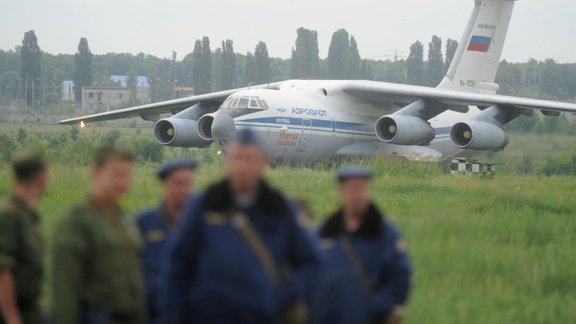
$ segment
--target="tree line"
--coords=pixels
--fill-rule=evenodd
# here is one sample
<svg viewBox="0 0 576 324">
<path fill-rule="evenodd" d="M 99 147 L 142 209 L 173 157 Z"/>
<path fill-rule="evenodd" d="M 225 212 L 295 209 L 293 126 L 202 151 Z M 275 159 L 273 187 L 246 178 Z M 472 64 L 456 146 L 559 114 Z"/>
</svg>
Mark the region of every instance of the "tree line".
<svg viewBox="0 0 576 324">
<path fill-rule="evenodd" d="M 169 60 L 142 53 L 136 55 L 123 53 L 92 54 L 86 38 L 81 38 L 74 55 L 64 54 L 55 55 L 41 51 L 37 36 L 32 30 L 25 33 L 21 44 L 13 50 L 0 50 L 0 104 L 7 104 L 18 97 L 29 106 L 36 109 L 60 106 L 63 80 L 73 80 L 76 86 L 74 96 L 78 103 L 81 99 L 81 87 L 90 85 L 114 86 L 109 75 L 118 74 L 128 75 L 130 89 L 136 89 L 136 75 L 145 75 L 150 81 L 150 95 L 153 101 L 172 99 L 175 94 L 174 86 L 193 86 L 197 94 L 289 79 L 361 79 L 419 85 L 435 86 L 440 82 L 451 62 L 458 45 L 455 40 L 449 39 L 444 43 L 439 36 L 433 36 L 427 46 L 427 57 L 424 43 L 417 41 L 412 44 L 407 57 L 383 60 L 362 58 L 357 40 L 344 29 L 339 29 L 333 33 L 327 57 L 322 60 L 319 56 L 318 35 L 316 31 L 299 27 L 289 60 L 269 57 L 266 43 L 261 41 L 256 44 L 253 52 L 239 53 L 234 52 L 234 41 L 227 39 L 213 46 L 207 36 L 195 41 L 193 51 L 179 60 L 176 52 Z M 496 81 L 501 87 L 500 93 L 551 99 L 573 100 L 576 96 L 576 64 L 558 64 L 552 59 L 537 61 L 533 59 L 525 63 L 510 63 L 502 60 Z"/>
</svg>

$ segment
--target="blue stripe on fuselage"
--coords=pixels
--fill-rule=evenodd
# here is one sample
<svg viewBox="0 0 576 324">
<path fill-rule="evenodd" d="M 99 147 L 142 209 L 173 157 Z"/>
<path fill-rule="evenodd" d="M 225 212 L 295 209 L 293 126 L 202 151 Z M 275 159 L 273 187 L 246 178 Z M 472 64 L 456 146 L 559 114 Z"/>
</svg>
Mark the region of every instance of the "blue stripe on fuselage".
<svg viewBox="0 0 576 324">
<path fill-rule="evenodd" d="M 363 132 L 372 135 L 374 134 L 372 123 L 360 123 L 315 119 L 284 117 L 280 116 L 278 117 L 267 117 L 247 119 L 239 120 L 239 122 L 244 123 L 272 124 L 277 127 L 288 126 L 286 125 L 301 127 L 307 127 L 307 126 L 319 128 L 326 128 L 331 131 L 333 128 L 333 122 L 335 131 L 343 130 Z M 438 127 L 440 128 L 435 128 L 436 136 L 445 136 L 450 135 L 451 127 Z M 308 120 L 312 123 L 309 125 L 304 125 L 303 120 Z"/>
</svg>

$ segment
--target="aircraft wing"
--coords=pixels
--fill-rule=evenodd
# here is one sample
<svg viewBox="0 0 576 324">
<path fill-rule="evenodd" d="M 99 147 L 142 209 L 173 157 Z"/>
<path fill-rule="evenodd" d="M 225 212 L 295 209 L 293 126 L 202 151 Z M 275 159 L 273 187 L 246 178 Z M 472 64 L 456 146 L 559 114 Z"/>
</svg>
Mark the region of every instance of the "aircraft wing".
<svg viewBox="0 0 576 324">
<path fill-rule="evenodd" d="M 85 123 L 112 120 L 135 117 L 141 117 L 147 120 L 152 120 L 157 115 L 161 113 L 170 113 L 175 114 L 198 103 L 211 103 L 219 106 L 229 96 L 235 92 L 248 89 L 248 87 L 228 90 L 200 95 L 177 99 L 142 105 L 124 109 L 120 109 L 106 112 L 76 117 L 60 121 L 60 124 L 75 124 L 81 122 Z M 253 86 L 250 88 L 256 88 L 277 89 L 277 84 L 268 84 Z"/>
<path fill-rule="evenodd" d="M 496 105 L 503 107 L 515 108 L 521 110 L 540 110 L 546 114 L 551 114 L 563 112 L 567 112 L 576 113 L 576 103 L 572 103 L 534 99 L 491 94 L 473 93 L 451 90 L 408 85 L 369 81 L 351 81 L 343 85 L 342 91 L 352 96 L 365 100 L 374 102 L 397 103 L 409 103 L 417 100 L 421 100 L 443 104 L 449 107 L 476 106 L 481 107 L 486 107 Z"/>
</svg>

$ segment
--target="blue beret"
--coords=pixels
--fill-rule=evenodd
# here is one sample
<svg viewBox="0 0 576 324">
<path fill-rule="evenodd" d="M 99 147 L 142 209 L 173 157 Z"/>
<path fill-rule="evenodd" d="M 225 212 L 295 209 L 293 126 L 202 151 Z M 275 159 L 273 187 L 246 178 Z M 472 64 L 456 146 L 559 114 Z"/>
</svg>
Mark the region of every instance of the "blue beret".
<svg viewBox="0 0 576 324">
<path fill-rule="evenodd" d="M 357 179 L 357 178 L 370 180 L 373 178 L 373 174 L 370 170 L 360 167 L 355 166 L 351 166 L 339 170 L 336 175 L 337 180 L 341 183 L 349 179 Z"/>
<path fill-rule="evenodd" d="M 164 180 L 170 173 L 177 169 L 188 169 L 193 170 L 197 168 L 198 164 L 194 161 L 179 159 L 180 160 L 176 160 L 170 161 L 165 164 L 157 171 L 157 175 L 160 179 Z"/>
<path fill-rule="evenodd" d="M 242 129 L 237 132 L 235 137 L 233 142 L 239 144 L 244 145 L 254 145 L 261 146 L 260 140 L 259 139 L 255 132 L 248 128 L 244 129 Z"/>
</svg>

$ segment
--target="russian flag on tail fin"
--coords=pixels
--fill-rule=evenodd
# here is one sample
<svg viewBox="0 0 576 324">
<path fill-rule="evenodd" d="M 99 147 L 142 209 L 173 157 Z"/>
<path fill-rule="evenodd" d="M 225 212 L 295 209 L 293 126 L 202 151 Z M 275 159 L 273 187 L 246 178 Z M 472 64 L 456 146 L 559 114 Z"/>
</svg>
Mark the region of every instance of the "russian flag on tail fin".
<svg viewBox="0 0 576 324">
<path fill-rule="evenodd" d="M 474 35 L 471 39 L 468 46 L 467 50 L 470 51 L 484 52 L 488 52 L 492 39 L 489 37 L 480 36 Z"/>
</svg>

